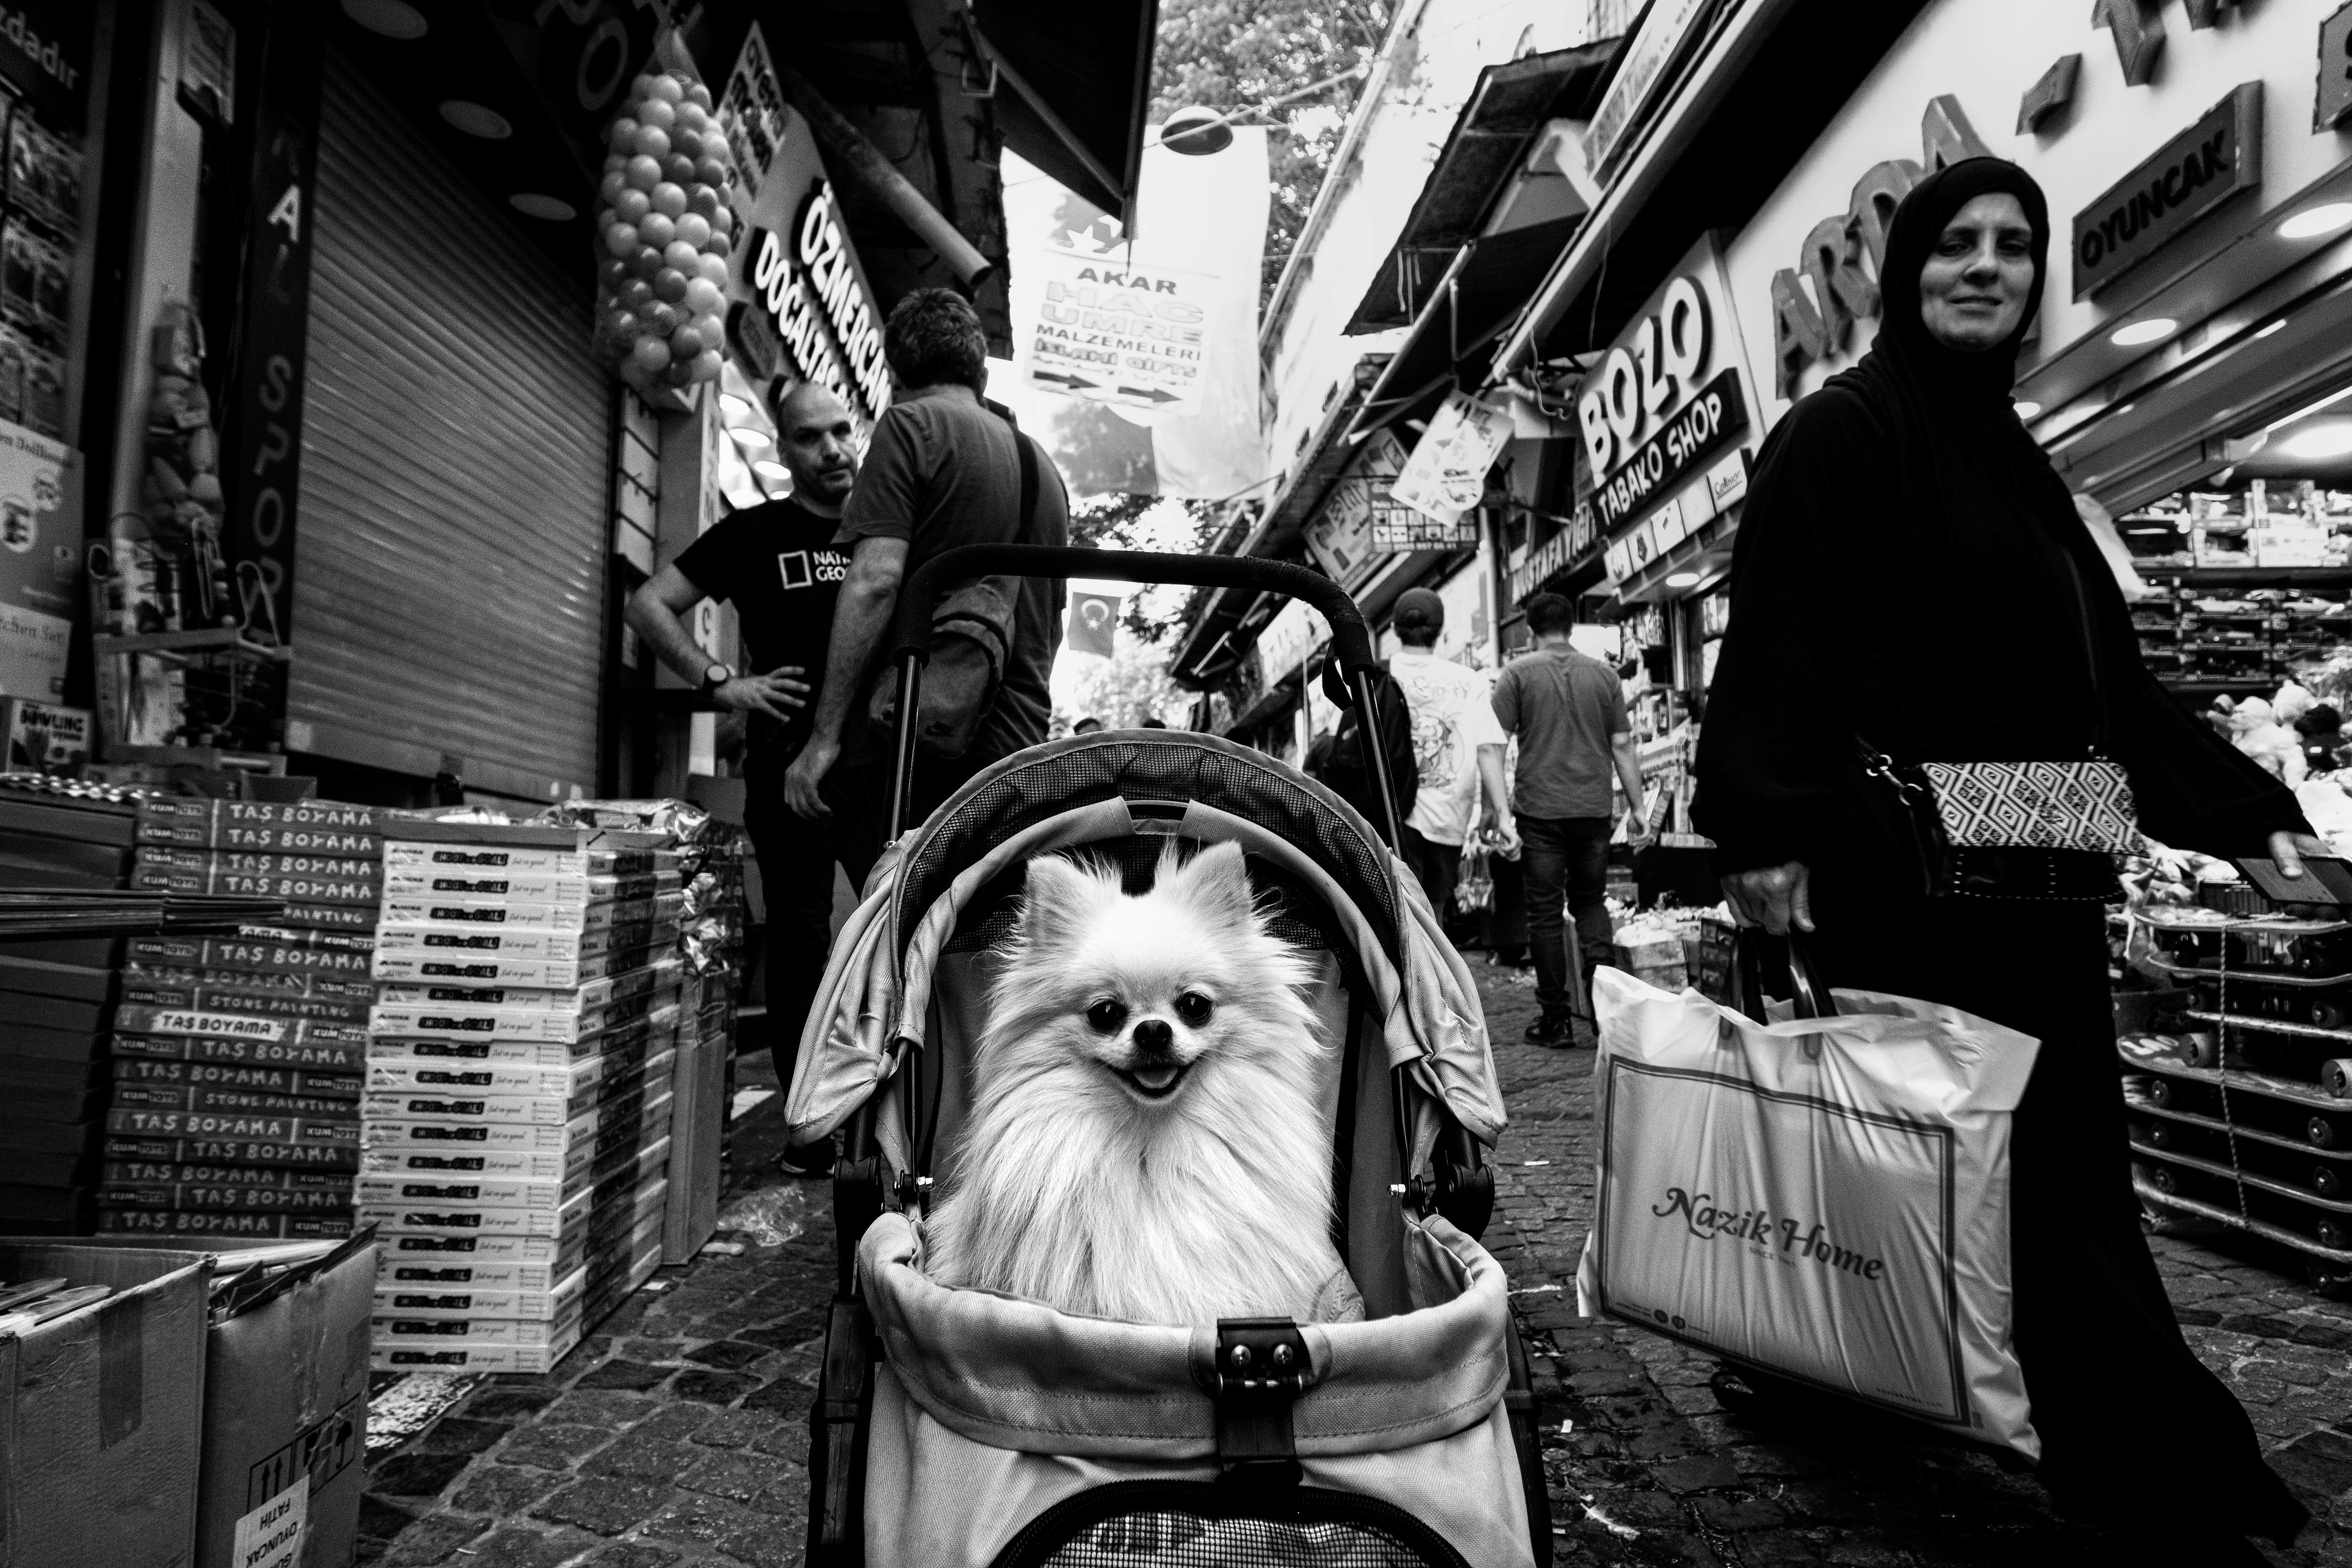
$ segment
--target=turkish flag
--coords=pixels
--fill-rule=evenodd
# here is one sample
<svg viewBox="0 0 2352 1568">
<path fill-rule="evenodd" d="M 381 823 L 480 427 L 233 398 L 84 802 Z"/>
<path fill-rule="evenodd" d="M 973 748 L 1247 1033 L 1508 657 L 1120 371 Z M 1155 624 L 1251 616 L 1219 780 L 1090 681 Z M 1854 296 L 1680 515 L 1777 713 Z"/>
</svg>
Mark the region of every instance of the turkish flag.
<svg viewBox="0 0 2352 1568">
<path fill-rule="evenodd" d="M 1120 596 L 1073 591 L 1066 627 L 1066 645 L 1071 651 L 1109 658 L 1113 652 L 1113 634 L 1120 603 Z"/>
</svg>

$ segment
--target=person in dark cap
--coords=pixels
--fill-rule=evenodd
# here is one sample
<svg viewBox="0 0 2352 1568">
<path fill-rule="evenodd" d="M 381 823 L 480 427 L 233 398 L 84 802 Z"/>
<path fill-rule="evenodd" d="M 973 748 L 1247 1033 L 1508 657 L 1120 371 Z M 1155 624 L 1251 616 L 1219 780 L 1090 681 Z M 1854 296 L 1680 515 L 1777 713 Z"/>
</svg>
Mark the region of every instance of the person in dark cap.
<svg viewBox="0 0 2352 1568">
<path fill-rule="evenodd" d="M 1738 533 L 1729 618 L 1696 755 L 1696 825 L 1714 840 L 1726 892 L 1742 922 L 1800 934 L 1829 985 L 1915 997 L 1990 1019 L 2039 1041 L 2012 1122 L 2009 1161 L 2013 1341 L 2042 1449 L 2040 1474 L 2062 1506 L 2124 1535 L 2099 1561 L 2209 1564 L 2263 1563 L 2247 1535 L 2291 1542 L 2308 1512 L 2269 1466 L 2245 1411 L 2185 1342 L 2138 1224 L 2107 973 L 2106 901 L 2118 894 L 2111 857 L 2084 848 L 1979 851 L 1966 879 L 1933 877 L 1856 742 L 1901 763 L 2110 759 L 2126 769 L 2139 823 L 2158 840 L 2221 857 L 2270 855 L 2288 879 L 2305 876 L 2301 855 L 2320 851 L 2291 793 L 2174 702 L 2145 668 L 2121 591 L 2063 483 L 2011 405 L 2017 358 L 2043 293 L 2050 224 L 2042 190 L 2014 163 L 1978 157 L 1951 164 L 1915 184 L 1892 217 L 1880 269 L 1883 313 L 1868 355 L 1790 409 L 1759 451 Z"/>
<path fill-rule="evenodd" d="M 1418 776 L 1418 793 L 1402 826 L 1401 851 L 1442 921 L 1458 877 L 1463 846 L 1479 819 L 1481 793 L 1507 848 L 1518 844 L 1503 775 L 1503 754 L 1507 739 L 1494 718 L 1487 676 L 1435 655 L 1433 647 L 1444 624 L 1444 602 L 1432 591 L 1415 587 L 1399 596 L 1391 623 L 1400 647 L 1390 668 L 1409 706 Z"/>
</svg>

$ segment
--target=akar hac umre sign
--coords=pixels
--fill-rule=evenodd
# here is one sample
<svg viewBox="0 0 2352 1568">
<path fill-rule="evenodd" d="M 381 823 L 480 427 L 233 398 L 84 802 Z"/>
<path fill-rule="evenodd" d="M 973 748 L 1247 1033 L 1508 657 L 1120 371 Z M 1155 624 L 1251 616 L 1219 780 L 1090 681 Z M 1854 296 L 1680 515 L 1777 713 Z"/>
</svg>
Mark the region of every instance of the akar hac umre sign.
<svg viewBox="0 0 2352 1568">
<path fill-rule="evenodd" d="M 2244 82 L 2073 219 L 2073 297 L 2078 300 L 2099 290 L 2157 250 L 2219 204 L 2260 184 L 2262 83 Z"/>
</svg>

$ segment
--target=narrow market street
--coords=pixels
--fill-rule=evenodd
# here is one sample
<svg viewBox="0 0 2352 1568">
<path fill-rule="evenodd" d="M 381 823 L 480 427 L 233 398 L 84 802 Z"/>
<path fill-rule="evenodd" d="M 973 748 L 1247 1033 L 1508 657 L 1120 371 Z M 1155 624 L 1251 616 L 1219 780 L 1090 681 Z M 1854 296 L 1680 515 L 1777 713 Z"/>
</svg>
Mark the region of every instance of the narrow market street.
<svg viewBox="0 0 2352 1568">
<path fill-rule="evenodd" d="M 781 1131 L 772 1097 L 737 1122 L 731 1213 L 805 1221 L 798 1234 L 773 1246 L 722 1222 L 720 1247 L 685 1268 L 666 1270 L 551 1373 L 476 1379 L 436 1417 L 372 1454 L 360 1558 L 393 1568 L 445 1563 L 472 1568 L 787 1567 L 801 1562 L 805 1528 L 805 1414 L 814 1383 L 834 1251 L 823 1184 L 782 1184 L 765 1170 Z M 1838 1410 L 1832 1422 L 1788 1430 L 1750 1426 L 1724 1409 L 1710 1386 L 1713 1361 L 1655 1335 L 1577 1316 L 1573 1286 L 1593 1193 L 1591 1051 L 1548 1051 L 1518 1043 L 1534 1009 L 1531 990 L 1473 953 L 1513 1122 L 1497 1153 L 1497 1213 L 1486 1240 L 1511 1274 L 1515 1305 L 1535 1352 L 1559 1564 L 1953 1564 L 2111 1561 L 2112 1543 L 2057 1521 L 2031 1475 L 1980 1451 L 1937 1443 L 1908 1424 Z M 2315 1521 L 2293 1550 L 2269 1555 L 2296 1568 L 2352 1562 L 2352 1306 L 2325 1300 L 2283 1271 L 2286 1260 L 2229 1242 L 2159 1237 L 2153 1245 L 2190 1342 L 2235 1393 Z M 766 1215 L 742 1201 L 782 1189 Z M 743 1084 L 763 1087 L 757 1061 Z"/>
</svg>

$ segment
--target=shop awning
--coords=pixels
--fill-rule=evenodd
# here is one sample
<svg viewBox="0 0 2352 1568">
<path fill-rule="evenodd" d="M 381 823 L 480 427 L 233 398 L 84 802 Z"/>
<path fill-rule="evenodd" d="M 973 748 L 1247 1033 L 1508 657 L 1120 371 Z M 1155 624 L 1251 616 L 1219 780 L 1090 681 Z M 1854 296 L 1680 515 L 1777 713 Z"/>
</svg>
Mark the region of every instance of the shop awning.
<svg viewBox="0 0 2352 1568">
<path fill-rule="evenodd" d="M 1353 442 L 1394 421 L 1425 416 L 1456 384 L 1466 367 L 1474 383 L 1481 379 L 1495 340 L 1517 320 L 1533 290 L 1578 233 L 1581 217 L 1566 217 L 1486 237 L 1462 248 L 1434 289 L 1402 349 L 1392 358 L 1347 435 Z"/>
<path fill-rule="evenodd" d="M 1612 342 L 1672 266 L 1706 230 L 1743 225 L 1779 185 L 1923 6 L 1924 0 L 1886 0 L 1861 6 L 1842 0 L 1747 0 L 1720 11 L 1716 29 L 1669 100 L 1654 109 L 1582 233 L 1560 258 L 1494 358 L 1496 377 L 1528 360 L 1583 353 Z"/>
<path fill-rule="evenodd" d="M 1585 117 L 1595 89 L 1606 75 L 1617 39 L 1528 57 L 1483 69 L 1387 260 L 1379 270 L 1346 330 L 1350 335 L 1404 325 L 1422 314 L 1458 252 L 1478 237 L 1538 132 L 1553 119 Z"/>
<path fill-rule="evenodd" d="M 1054 0 L 974 0 L 971 15 L 999 74 L 994 110 L 1007 147 L 1106 213 L 1129 219 L 1142 152 L 1158 0 L 1091 0 L 1078 6 Z"/>
</svg>

